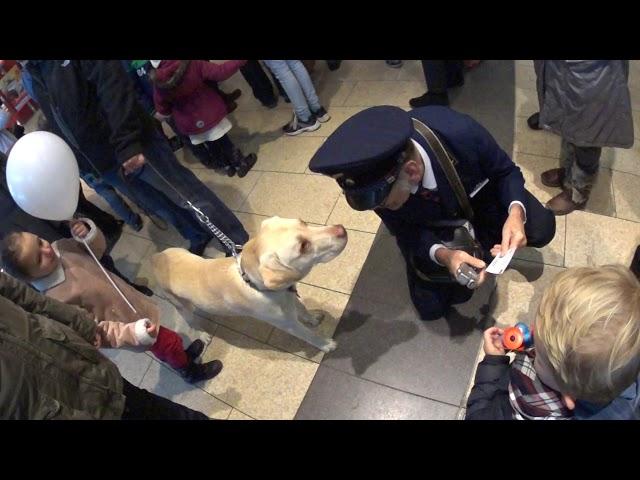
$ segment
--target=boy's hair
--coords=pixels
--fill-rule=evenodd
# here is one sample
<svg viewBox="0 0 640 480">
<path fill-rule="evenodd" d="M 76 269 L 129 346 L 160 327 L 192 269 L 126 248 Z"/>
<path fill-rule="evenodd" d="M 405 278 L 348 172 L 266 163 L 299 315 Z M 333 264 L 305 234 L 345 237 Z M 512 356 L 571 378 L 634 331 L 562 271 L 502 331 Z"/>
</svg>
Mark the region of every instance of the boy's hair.
<svg viewBox="0 0 640 480">
<path fill-rule="evenodd" d="M 545 292 L 540 303 L 535 324 L 535 342 L 542 342 L 557 383 L 562 392 L 580 400 L 601 404 L 608 404 L 636 380 L 640 371 L 640 283 L 628 268 L 621 265 L 609 265 L 600 267 L 570 269 L 556 276 Z"/>
<path fill-rule="evenodd" d="M 22 249 L 21 237 L 22 232 L 13 231 L 5 236 L 0 243 L 0 256 L 2 267 L 4 270 L 12 276 L 21 280 L 25 280 L 29 279 L 29 276 L 22 265 L 19 263 L 18 259 Z"/>
</svg>

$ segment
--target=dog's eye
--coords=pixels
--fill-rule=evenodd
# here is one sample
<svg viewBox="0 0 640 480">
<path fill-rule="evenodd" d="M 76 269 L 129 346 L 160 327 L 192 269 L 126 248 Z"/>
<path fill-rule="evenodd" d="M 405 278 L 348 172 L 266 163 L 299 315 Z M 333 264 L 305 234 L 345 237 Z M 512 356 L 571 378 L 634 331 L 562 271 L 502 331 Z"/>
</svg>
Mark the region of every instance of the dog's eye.
<svg viewBox="0 0 640 480">
<path fill-rule="evenodd" d="M 302 239 L 300 242 L 300 253 L 307 253 L 309 250 L 311 245 L 310 241 L 306 240 L 307 239 Z"/>
</svg>

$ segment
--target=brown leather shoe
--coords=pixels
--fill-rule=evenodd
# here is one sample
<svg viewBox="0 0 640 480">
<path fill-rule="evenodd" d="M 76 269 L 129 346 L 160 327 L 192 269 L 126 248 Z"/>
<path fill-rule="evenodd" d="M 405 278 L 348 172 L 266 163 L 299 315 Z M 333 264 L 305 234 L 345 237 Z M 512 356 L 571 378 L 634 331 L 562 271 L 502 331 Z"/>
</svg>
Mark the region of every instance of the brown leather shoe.
<svg viewBox="0 0 640 480">
<path fill-rule="evenodd" d="M 557 168 L 555 169 L 551 169 L 546 171 L 541 174 L 541 180 L 543 185 L 550 187 L 554 187 L 561 188 L 564 180 L 565 174 L 565 170 L 562 168 Z"/>
<path fill-rule="evenodd" d="M 586 201 L 580 204 L 576 203 L 572 200 L 572 194 L 571 190 L 562 190 L 564 191 L 557 195 L 547 202 L 546 206 L 553 211 L 556 216 L 560 216 L 569 214 L 575 210 L 581 210 L 586 206 Z"/>
</svg>

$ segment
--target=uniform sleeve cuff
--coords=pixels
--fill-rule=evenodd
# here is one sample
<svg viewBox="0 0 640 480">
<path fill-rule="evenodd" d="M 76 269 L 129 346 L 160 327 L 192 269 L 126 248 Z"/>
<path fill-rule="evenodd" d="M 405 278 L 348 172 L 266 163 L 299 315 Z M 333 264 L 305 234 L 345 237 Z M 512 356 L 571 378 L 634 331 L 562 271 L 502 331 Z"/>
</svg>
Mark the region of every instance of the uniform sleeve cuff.
<svg viewBox="0 0 640 480">
<path fill-rule="evenodd" d="M 526 224 L 527 218 L 527 214 L 526 209 L 522 202 L 518 201 L 512 201 L 509 206 L 508 211 L 509 214 L 511 211 L 512 206 L 515 204 L 520 205 L 523 211 L 524 215 L 524 219 L 523 224 Z"/>
<path fill-rule="evenodd" d="M 429 253 L 429 255 L 432 261 L 437 264 L 441 266 L 445 266 L 442 264 L 436 259 L 435 254 L 438 249 L 443 248 L 448 248 L 441 244 L 435 244 L 430 248 Z"/>
</svg>

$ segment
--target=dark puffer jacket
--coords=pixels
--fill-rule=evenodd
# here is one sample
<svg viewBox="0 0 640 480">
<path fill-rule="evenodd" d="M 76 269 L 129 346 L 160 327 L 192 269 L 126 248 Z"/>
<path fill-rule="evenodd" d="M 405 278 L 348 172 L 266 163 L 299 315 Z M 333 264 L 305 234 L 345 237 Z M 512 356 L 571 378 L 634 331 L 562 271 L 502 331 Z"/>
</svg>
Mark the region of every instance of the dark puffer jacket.
<svg viewBox="0 0 640 480">
<path fill-rule="evenodd" d="M 39 60 L 30 62 L 25 66 L 32 78 L 34 92 L 50 125 L 51 131 L 65 139 L 73 149 L 81 171 L 99 174 L 113 169 L 135 155 L 142 153 L 154 130 L 151 118 L 139 103 L 131 80 L 120 60 Z"/>
</svg>

